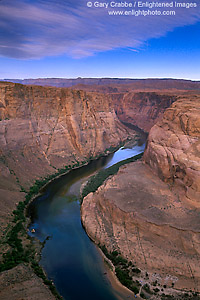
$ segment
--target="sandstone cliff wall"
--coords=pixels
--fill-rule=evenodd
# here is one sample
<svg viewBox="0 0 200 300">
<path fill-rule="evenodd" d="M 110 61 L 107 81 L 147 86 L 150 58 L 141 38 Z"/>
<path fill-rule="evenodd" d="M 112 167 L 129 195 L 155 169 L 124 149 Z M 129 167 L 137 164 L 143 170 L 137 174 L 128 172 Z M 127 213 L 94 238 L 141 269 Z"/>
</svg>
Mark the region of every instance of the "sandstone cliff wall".
<svg viewBox="0 0 200 300">
<path fill-rule="evenodd" d="M 51 173 L 55 173 L 57 169 L 74 162 L 86 160 L 103 152 L 110 146 L 115 146 L 121 141 L 125 139 L 129 136 L 135 137 L 135 132 L 128 129 L 119 121 L 110 103 L 109 98 L 105 95 L 69 90 L 71 89 L 49 88 L 34 86 L 24 86 L 19 84 L 5 83 L 0 83 L 0 166 L 1 214 L 7 219 L 9 212 L 15 208 L 15 203 L 24 197 L 23 193 L 19 193 L 21 186 L 28 189 L 34 180 Z"/>
<path fill-rule="evenodd" d="M 88 93 L 68 89 L 46 88 L 34 86 L 26 86 L 15 84 L 1 84 L 0 113 L 0 135 L 1 153 L 4 158 L 4 165 L 8 164 L 10 169 L 17 167 L 17 164 L 20 168 L 24 164 L 23 170 L 24 176 L 23 182 L 39 173 L 37 166 L 41 169 L 45 166 L 53 172 L 53 168 L 58 168 L 73 161 L 95 156 L 103 151 L 112 145 L 116 145 L 128 136 L 131 131 L 126 129 L 119 121 L 115 113 L 110 104 L 109 98 L 104 95 Z M 21 178 L 23 175 L 16 170 L 16 175 Z"/>
<path fill-rule="evenodd" d="M 164 112 L 178 97 L 168 92 L 164 93 L 152 92 L 145 91 L 147 92 L 132 92 L 117 94 L 112 94 L 113 103 L 117 114 L 118 118 L 122 121 L 135 125 L 148 133 L 151 128 L 162 116 Z"/>
<path fill-rule="evenodd" d="M 150 131 L 143 162 L 136 162 L 120 168 L 119 173 L 109 179 L 94 194 L 90 193 L 83 201 L 81 211 L 83 224 L 90 237 L 96 242 L 106 246 L 110 251 L 115 250 L 119 251 L 143 271 L 141 279 L 145 283 L 145 271 L 149 274 L 148 282 L 152 284 L 152 289 L 156 278 L 165 293 L 169 293 L 172 286 L 176 289 L 191 290 L 200 292 L 200 270 L 199 266 L 200 254 L 200 243 L 199 192 L 200 184 L 199 180 L 200 160 L 199 136 L 200 124 L 200 96 L 194 96 L 180 97 L 167 109 L 163 117 Z"/>
<path fill-rule="evenodd" d="M 142 92 L 110 95 L 50 87 L 24 86 L 18 84 L 0 83 L 0 192 L 1 196 L 0 207 L 0 220 L 2 228 L 10 218 L 10 213 L 19 201 L 24 199 L 24 194 L 20 192 L 21 186 L 28 188 L 35 180 L 50 173 L 54 173 L 57 169 L 76 161 L 85 160 L 102 152 L 108 147 L 116 145 L 129 136 L 134 137 L 135 133 L 123 125 L 119 120 L 131 123 L 147 131 L 160 119 L 165 109 L 175 100 L 177 96 L 152 92 Z M 144 206 L 143 198 L 149 206 L 147 210 L 141 212 L 137 218 L 133 215 L 131 206 L 127 210 L 124 206 L 117 208 L 119 204 L 108 203 L 110 197 L 100 197 L 95 202 L 95 194 L 89 202 L 84 200 L 83 208 L 83 222 L 91 237 L 106 244 L 111 249 L 115 246 L 121 248 L 122 254 L 137 262 L 141 268 L 147 268 L 150 272 L 158 267 L 160 262 L 155 263 L 154 259 L 160 255 L 163 269 L 165 268 L 164 260 L 167 254 L 170 262 L 162 274 L 169 270 L 171 275 L 177 273 L 181 276 L 188 270 L 187 275 L 177 282 L 177 287 L 184 286 L 179 283 L 187 281 L 192 284 L 192 289 L 198 280 L 198 264 L 199 254 L 197 229 L 199 225 L 194 211 L 189 206 L 179 210 L 180 215 L 185 217 L 178 220 L 183 226 L 178 226 L 176 216 L 176 208 L 182 206 L 179 196 L 174 202 L 171 191 L 165 190 L 162 206 L 159 202 L 160 197 L 155 196 L 158 190 L 158 177 L 154 177 L 156 184 L 147 182 L 146 171 L 142 171 L 143 165 L 139 164 L 134 172 L 139 177 L 139 182 L 135 186 L 131 180 L 128 187 L 124 187 L 125 191 L 132 194 L 125 195 L 124 200 L 140 199 L 140 203 Z M 166 157 L 158 154 L 160 140 L 154 142 L 156 138 L 150 134 L 147 150 L 146 162 L 165 180 L 172 182 L 171 171 L 167 173 L 167 162 L 162 166 L 160 162 L 166 161 Z M 182 124 L 186 132 L 191 132 L 191 137 L 186 135 L 185 139 L 193 145 L 187 155 L 193 154 L 190 167 L 187 168 L 187 183 L 193 177 L 192 181 L 187 186 L 187 195 L 192 195 L 198 191 L 196 177 L 196 156 L 199 146 L 195 144 L 196 138 L 196 129 L 190 129 L 189 121 Z M 169 238 L 172 234 L 177 237 L 182 229 L 185 234 L 178 239 L 177 252 L 172 246 L 172 252 L 163 251 L 162 241 L 164 241 L 162 227 Z M 179 250 L 184 247 L 181 263 L 186 267 L 179 266 L 172 271 L 176 259 L 171 258 L 173 252 L 178 260 Z M 111 200 L 117 195 L 121 196 L 119 181 L 116 186 L 112 186 Z M 142 191 L 141 185 L 150 187 L 143 194 L 135 191 Z M 163 213 L 170 205 L 170 214 L 169 216 Z M 193 122 L 194 128 L 199 126 L 198 120 Z M 167 240 L 165 244 L 168 250 L 171 241 Z M 175 181 L 185 183 L 181 176 Z M 135 252 L 134 247 L 136 239 L 139 243 Z M 176 169 L 180 176 L 178 169 L 179 161 L 177 157 Z M 155 146 L 157 142 L 156 151 L 152 150 L 151 144 Z M 132 177 L 128 171 L 124 178 Z M 149 180 L 153 176 L 151 170 L 148 176 Z M 187 242 L 187 239 L 192 242 L 192 249 Z M 148 229 L 151 238 L 145 233 Z M 128 188 L 134 185 L 134 191 Z M 171 216 L 173 222 L 165 224 L 170 220 Z M 189 260 L 193 254 L 195 260 Z M 149 263 L 145 257 L 150 256 Z M 109 231 L 113 226 L 116 230 Z M 162 136 L 169 138 L 163 132 Z M 158 236 L 159 243 L 155 244 Z M 165 124 L 159 127 L 166 128 Z M 172 243 L 176 244 L 175 237 Z M 186 265 L 183 261 L 186 256 Z M 163 174 L 158 170 L 163 169 Z M 137 206 L 133 211 L 138 211 Z M 190 112 L 194 115 L 194 109 Z M 177 125 L 173 125 L 174 131 Z M 141 176 L 138 175 L 141 168 Z M 139 197 L 140 193 L 145 197 Z M 123 246 L 130 242 L 129 246 Z M 144 249 L 145 255 L 141 254 Z M 151 268 L 150 264 L 156 266 Z M 137 224 L 133 223 L 134 218 Z M 95 225 L 90 224 L 94 221 Z"/>
<path fill-rule="evenodd" d="M 166 182 L 179 187 L 185 190 L 187 199 L 194 200 L 196 205 L 200 207 L 200 97 L 191 97 L 184 98 L 180 96 L 179 100 L 172 104 L 172 106 L 166 110 L 163 117 L 151 130 L 148 139 L 147 147 L 144 156 L 144 160 L 159 177 Z"/>
<path fill-rule="evenodd" d="M 72 164 L 76 161 L 86 161 L 90 158 L 104 152 L 109 146 L 117 146 L 120 141 L 124 140 L 128 137 L 134 138 L 135 132 L 126 128 L 118 119 L 108 97 L 104 95 L 97 94 L 80 91 L 74 91 L 69 89 L 47 88 L 35 86 L 24 86 L 19 84 L 1 83 L 0 86 L 0 214 L 1 238 L 3 234 L 5 226 L 12 220 L 11 212 L 15 209 L 19 201 L 24 201 L 25 195 L 21 190 L 22 187 L 28 190 L 35 180 L 47 175 L 54 173 L 60 168 Z M 7 299 L 53 299 L 53 296 L 39 278 L 35 276 L 30 268 L 18 265 L 14 269 L 2 272 L 0 276 L 0 298 Z M 1 253 L 6 250 L 6 244 L 1 244 Z"/>
</svg>

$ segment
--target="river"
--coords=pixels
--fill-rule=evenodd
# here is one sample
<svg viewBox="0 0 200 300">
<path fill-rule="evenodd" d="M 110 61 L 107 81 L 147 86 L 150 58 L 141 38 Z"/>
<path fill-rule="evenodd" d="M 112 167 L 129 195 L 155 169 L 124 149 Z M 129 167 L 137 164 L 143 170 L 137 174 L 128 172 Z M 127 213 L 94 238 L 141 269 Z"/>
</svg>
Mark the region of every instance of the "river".
<svg viewBox="0 0 200 300">
<path fill-rule="evenodd" d="M 125 147 L 121 148 L 113 154 L 91 162 L 86 166 L 71 171 L 67 174 L 49 184 L 43 191 L 43 195 L 34 200 L 30 206 L 31 218 L 30 234 L 42 241 L 46 241 L 42 251 L 40 264 L 44 269 L 48 276 L 54 283 L 58 291 L 65 300 L 78 300 L 82 299 L 93 300 L 115 300 L 122 296 L 119 291 L 113 289 L 106 275 L 106 269 L 102 258 L 94 243 L 90 240 L 82 227 L 80 213 L 80 200 L 79 195 L 81 186 L 87 179 L 90 176 L 102 168 L 106 168 L 120 161 L 138 154 L 144 151 L 145 144 Z M 35 233 L 31 232 L 34 227 Z"/>
</svg>

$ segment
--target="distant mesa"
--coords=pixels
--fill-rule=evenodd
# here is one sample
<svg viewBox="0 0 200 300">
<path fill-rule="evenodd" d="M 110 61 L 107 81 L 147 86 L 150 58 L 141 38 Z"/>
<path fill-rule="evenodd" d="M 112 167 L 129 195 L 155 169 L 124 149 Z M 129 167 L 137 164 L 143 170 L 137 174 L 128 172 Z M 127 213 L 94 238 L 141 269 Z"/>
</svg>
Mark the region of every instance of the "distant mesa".
<svg viewBox="0 0 200 300">
<path fill-rule="evenodd" d="M 163 79 L 150 78 L 144 79 L 117 78 L 85 78 L 80 77 L 76 78 L 69 79 L 63 78 L 48 78 L 26 79 L 3 79 L 0 81 L 6 81 L 10 82 L 17 83 L 32 85 L 50 86 L 59 87 L 70 87 L 82 84 L 89 86 L 93 85 L 94 86 L 111 86 L 126 85 L 130 89 L 142 89 L 146 88 L 157 89 L 168 89 L 191 90 L 200 90 L 200 81 L 195 81 L 180 79 L 163 78 Z"/>
</svg>

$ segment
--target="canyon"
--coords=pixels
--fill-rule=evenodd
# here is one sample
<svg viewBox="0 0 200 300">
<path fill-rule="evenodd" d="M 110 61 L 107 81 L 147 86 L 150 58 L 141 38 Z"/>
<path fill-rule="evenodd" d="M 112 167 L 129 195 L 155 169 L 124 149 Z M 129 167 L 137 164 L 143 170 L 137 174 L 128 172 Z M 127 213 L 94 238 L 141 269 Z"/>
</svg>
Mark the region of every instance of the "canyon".
<svg viewBox="0 0 200 300">
<path fill-rule="evenodd" d="M 200 99 L 198 82 L 173 81 L 168 89 L 165 81 L 160 80 L 160 85 L 154 81 L 155 86 L 150 79 L 145 88 L 141 88 L 143 81 L 133 89 L 131 81 L 121 85 L 120 79 L 116 84 L 102 86 L 99 81 L 96 86 L 75 86 L 71 88 L 46 87 L 5 82 L 0 82 L 0 174 L 1 210 L 0 221 L 3 230 L 12 219 L 12 212 L 19 201 L 23 201 L 25 193 L 35 181 L 68 165 L 89 160 L 109 151 L 109 147 L 116 147 L 120 142 L 137 137 L 136 132 L 131 128 L 130 124 L 150 133 L 143 161 L 122 167 L 118 173 L 108 180 L 94 194 L 90 194 L 84 199 L 82 207 L 82 222 L 89 236 L 97 243 L 104 244 L 110 250 L 119 249 L 123 256 L 134 262 L 142 270 L 148 271 L 150 278 L 158 278 L 161 284 L 167 281 L 177 289 L 191 289 L 196 292 L 198 291 L 200 272 L 198 264 L 199 258 L 199 174 L 200 170 L 199 151 L 199 140 L 200 126 L 199 121 Z M 49 299 L 53 298 L 48 289 L 34 274 L 29 266 L 19 265 L 13 269 L 2 272 L 0 278 L 2 299 L 9 299 L 10 289 L 13 293 L 13 298 L 22 297 L 29 299 L 34 290 L 34 284 L 39 287 L 38 299 Z M 32 280 L 28 294 L 24 295 L 28 280 Z M 51 85 L 49 80 L 43 85 Z M 20 274 L 21 282 L 16 274 Z M 76 85 L 84 82 L 75 82 Z M 3 245 L 1 253 L 5 250 Z"/>
<path fill-rule="evenodd" d="M 121 167 L 118 173 L 106 181 L 94 194 L 90 193 L 83 201 L 82 210 L 82 221 L 87 232 L 92 239 L 112 251 L 118 251 L 141 270 L 143 271 L 142 281 L 152 285 L 152 292 L 156 281 L 158 290 L 173 294 L 173 290 L 200 292 L 200 270 L 199 266 L 200 252 L 200 220 L 199 216 L 200 160 L 199 150 L 200 142 L 200 100 L 199 96 L 179 96 L 176 101 L 165 112 L 160 120 L 150 130 L 143 160 Z M 146 281 L 146 272 L 149 276 Z M 156 299 L 160 299 L 160 293 Z"/>
</svg>

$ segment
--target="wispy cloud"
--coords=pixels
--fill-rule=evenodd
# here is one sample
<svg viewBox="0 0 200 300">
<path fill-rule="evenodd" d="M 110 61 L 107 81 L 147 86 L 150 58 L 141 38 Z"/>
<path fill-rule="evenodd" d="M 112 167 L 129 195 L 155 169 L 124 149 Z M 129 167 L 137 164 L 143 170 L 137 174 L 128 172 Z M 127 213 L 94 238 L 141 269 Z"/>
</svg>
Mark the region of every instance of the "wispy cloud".
<svg viewBox="0 0 200 300">
<path fill-rule="evenodd" d="M 73 0 L 57 1 L 49 0 L 45 1 L 39 0 L 35 1 L 25 0 L 2 0 L 0 3 L 0 55 L 3 56 L 24 59 L 31 59 L 64 54 L 76 58 L 94 55 L 95 53 L 119 48 L 128 48 L 132 51 L 138 51 L 144 42 L 151 38 L 158 38 L 177 27 L 192 24 L 200 20 L 200 8 L 181 9 L 177 9 L 176 16 L 150 16 L 146 17 L 122 16 L 110 16 L 105 8 L 88 8 L 85 0 L 71 1 Z M 194 1 L 188 0 L 189 3 Z"/>
</svg>

